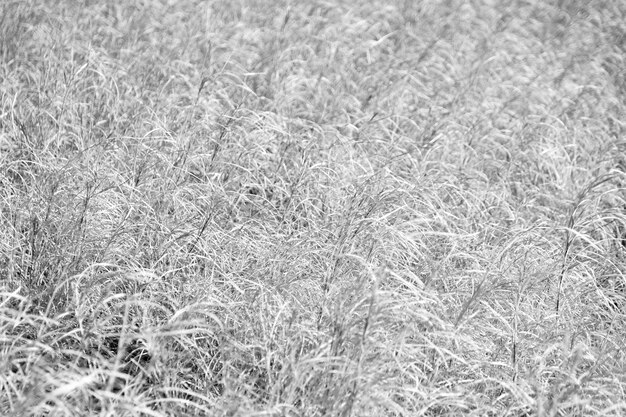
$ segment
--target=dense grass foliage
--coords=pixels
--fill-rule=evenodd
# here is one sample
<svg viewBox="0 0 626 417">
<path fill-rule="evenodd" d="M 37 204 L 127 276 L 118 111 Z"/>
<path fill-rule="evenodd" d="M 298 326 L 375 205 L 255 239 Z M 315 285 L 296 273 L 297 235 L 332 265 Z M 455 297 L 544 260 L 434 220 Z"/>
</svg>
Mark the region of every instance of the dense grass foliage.
<svg viewBox="0 0 626 417">
<path fill-rule="evenodd" d="M 3 416 L 618 416 L 626 414 L 626 3 L 617 0 L 229 1 L 3 0 L 0 4 L 0 412 Z"/>
</svg>

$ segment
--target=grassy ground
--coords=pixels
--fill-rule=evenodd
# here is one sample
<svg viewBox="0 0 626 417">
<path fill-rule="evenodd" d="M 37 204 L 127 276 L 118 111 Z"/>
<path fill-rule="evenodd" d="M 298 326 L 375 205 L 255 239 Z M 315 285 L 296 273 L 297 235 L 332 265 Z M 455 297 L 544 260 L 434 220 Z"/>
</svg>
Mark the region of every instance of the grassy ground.
<svg viewBox="0 0 626 417">
<path fill-rule="evenodd" d="M 626 3 L 617 0 L 275 1 L 83 1 L 5 0 L 0 5 L 0 414 L 6 416 L 565 416 L 624 415 L 626 411 L 626 193 Z"/>
</svg>

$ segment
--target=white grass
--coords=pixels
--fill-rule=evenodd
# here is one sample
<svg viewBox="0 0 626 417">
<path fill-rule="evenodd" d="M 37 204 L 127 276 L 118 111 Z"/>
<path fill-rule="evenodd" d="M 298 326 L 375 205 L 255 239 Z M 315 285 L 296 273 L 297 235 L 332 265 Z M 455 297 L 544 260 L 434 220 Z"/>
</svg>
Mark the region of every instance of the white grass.
<svg viewBox="0 0 626 417">
<path fill-rule="evenodd" d="M 625 280 L 626 7 L 620 1 L 405 1 L 311 2 L 229 1 L 123 2 L 4 0 L 0 7 L 0 414 L 10 416 L 527 416 L 621 416 L 626 411 Z"/>
</svg>

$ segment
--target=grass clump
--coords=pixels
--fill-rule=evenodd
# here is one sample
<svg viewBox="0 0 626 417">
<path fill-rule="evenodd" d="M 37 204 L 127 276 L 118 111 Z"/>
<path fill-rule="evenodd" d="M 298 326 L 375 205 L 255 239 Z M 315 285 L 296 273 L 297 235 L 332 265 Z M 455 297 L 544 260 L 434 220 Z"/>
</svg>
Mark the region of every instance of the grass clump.
<svg viewBox="0 0 626 417">
<path fill-rule="evenodd" d="M 624 196 L 626 7 L 614 1 L 352 2 L 187 1 L 146 3 L 10 1 L 0 4 L 0 414 L 9 416 L 70 415 L 176 416 L 181 415 L 248 416 L 557 416 L 622 415 L 626 406 L 624 345 L 626 200 Z"/>
</svg>

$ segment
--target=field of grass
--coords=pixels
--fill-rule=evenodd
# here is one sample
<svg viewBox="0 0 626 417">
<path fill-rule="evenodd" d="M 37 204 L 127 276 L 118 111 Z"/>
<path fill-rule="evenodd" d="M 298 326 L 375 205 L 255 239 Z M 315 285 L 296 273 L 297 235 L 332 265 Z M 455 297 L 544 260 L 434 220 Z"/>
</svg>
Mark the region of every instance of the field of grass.
<svg viewBox="0 0 626 417">
<path fill-rule="evenodd" d="M 26 416 L 620 416 L 626 414 L 626 4 L 619 0 L 425 0 L 421 1 L 173 0 L 4 0 L 0 2 L 0 416 Z"/>
</svg>

